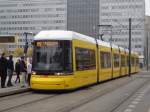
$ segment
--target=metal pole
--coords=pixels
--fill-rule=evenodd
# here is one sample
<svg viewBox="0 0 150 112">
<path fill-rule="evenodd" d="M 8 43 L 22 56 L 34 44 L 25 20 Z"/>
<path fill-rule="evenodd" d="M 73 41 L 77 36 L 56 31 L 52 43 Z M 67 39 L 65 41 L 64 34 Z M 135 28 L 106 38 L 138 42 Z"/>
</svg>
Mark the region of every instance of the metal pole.
<svg viewBox="0 0 150 112">
<path fill-rule="evenodd" d="M 111 46 L 112 44 L 112 25 L 111 27 Z"/>
<path fill-rule="evenodd" d="M 131 18 L 129 18 L 129 63 L 128 61 L 129 65 L 129 71 L 128 75 L 131 76 Z"/>
<path fill-rule="evenodd" d="M 149 34 L 147 29 L 147 71 L 148 71 L 149 59 L 148 60 L 149 56 L 148 47 L 149 47 L 148 44 L 149 39 L 148 38 Z"/>
<path fill-rule="evenodd" d="M 104 41 L 102 37 L 103 37 L 104 34 L 100 34 L 100 37 L 102 41 Z"/>
<path fill-rule="evenodd" d="M 27 38 L 28 32 L 26 32 L 24 33 L 25 37 L 25 41 L 24 52 L 25 58 L 27 55 L 28 43 Z"/>
</svg>

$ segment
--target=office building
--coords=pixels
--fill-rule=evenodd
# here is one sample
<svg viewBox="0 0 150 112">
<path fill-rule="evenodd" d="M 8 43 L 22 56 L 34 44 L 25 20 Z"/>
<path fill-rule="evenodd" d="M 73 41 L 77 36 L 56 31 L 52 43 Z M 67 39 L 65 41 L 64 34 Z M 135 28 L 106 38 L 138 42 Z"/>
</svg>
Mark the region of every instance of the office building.
<svg viewBox="0 0 150 112">
<path fill-rule="evenodd" d="M 66 0 L 41 0 L 43 1 L 37 0 L 0 0 L 0 35 L 19 35 L 20 39 L 19 40 L 19 45 L 14 44 L 10 44 L 6 47 L 11 51 L 12 51 L 17 47 L 23 48 L 25 43 L 25 37 L 24 32 L 31 32 L 35 34 L 42 30 L 49 30 L 56 29 L 60 30 L 68 28 L 67 27 L 67 22 L 66 9 L 67 11 L 66 3 L 67 5 Z M 30 43 L 32 40 L 33 35 L 29 34 L 28 35 L 28 42 Z"/>
<path fill-rule="evenodd" d="M 100 24 L 103 25 L 112 25 L 113 29 L 112 27 L 112 32 L 107 31 L 107 30 L 111 30 L 111 28 L 101 27 L 100 28 L 100 33 L 105 33 L 104 38 L 109 38 L 110 34 L 112 34 L 112 39 L 114 43 L 118 45 L 123 47 L 128 48 L 129 32 L 129 18 L 131 18 L 132 22 L 131 21 L 132 27 L 132 36 L 131 34 L 132 40 L 132 50 L 136 51 L 137 52 L 141 55 L 143 55 L 144 51 L 144 36 L 145 32 L 144 31 L 145 13 L 145 0 L 100 0 Z"/>
<path fill-rule="evenodd" d="M 1 4 L 0 5 L 0 35 L 19 35 L 19 41 L 18 45 L 14 44 L 9 44 L 8 49 L 13 51 L 17 46 L 23 48 L 25 43 L 25 37 L 24 32 L 32 32 L 35 34 L 42 30 L 55 30 L 53 29 L 62 30 L 71 30 L 87 35 L 94 37 L 98 37 L 100 32 L 100 34 L 104 33 L 103 38 L 107 40 L 112 37 L 114 43 L 120 46 L 128 48 L 128 41 L 129 35 L 128 31 L 129 21 L 128 23 L 129 18 L 132 18 L 132 50 L 137 51 L 142 55 L 144 51 L 143 43 L 144 35 L 144 29 L 145 7 L 144 0 L 40 0 L 0 0 Z M 98 27 L 98 25 L 110 25 L 114 28 L 106 28 Z M 31 42 L 33 35 L 28 34 L 28 42 Z"/>
</svg>

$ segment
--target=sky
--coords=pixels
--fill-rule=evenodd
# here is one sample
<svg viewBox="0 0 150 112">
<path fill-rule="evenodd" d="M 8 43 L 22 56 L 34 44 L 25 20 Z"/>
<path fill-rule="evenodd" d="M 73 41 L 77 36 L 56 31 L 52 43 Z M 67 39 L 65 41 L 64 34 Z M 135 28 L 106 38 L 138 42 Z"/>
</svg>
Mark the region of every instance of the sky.
<svg viewBox="0 0 150 112">
<path fill-rule="evenodd" d="M 145 0 L 146 10 L 146 15 L 149 15 L 150 17 L 150 0 Z"/>
</svg>

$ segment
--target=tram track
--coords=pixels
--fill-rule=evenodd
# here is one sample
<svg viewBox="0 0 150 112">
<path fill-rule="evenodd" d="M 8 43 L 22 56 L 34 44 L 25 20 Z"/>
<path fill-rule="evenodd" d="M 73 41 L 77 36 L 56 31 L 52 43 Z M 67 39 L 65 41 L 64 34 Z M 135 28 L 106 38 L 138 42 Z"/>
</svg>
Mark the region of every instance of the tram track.
<svg viewBox="0 0 150 112">
<path fill-rule="evenodd" d="M 10 108 L 0 109 L 0 112 L 4 112 L 7 111 L 20 107 L 27 105 L 28 105 L 42 101 L 48 99 L 58 96 L 60 94 L 55 94 L 50 96 L 49 96 L 37 99 L 38 100 L 34 100 L 24 103 L 14 106 L 8 107 Z M 26 95 L 33 95 L 31 93 L 33 92 L 31 92 Z M 25 96 L 27 96 L 23 94 L 24 95 L 18 95 L 22 97 Z M 16 97 L 12 96 L 14 97 L 12 98 L 17 98 L 19 96 L 14 96 Z M 3 98 L 3 100 L 4 100 L 4 99 Z M 1 100 L 0 99 L 0 101 L 1 101 Z"/>
<path fill-rule="evenodd" d="M 58 110 L 56 111 L 59 112 L 70 112 L 75 109 L 81 107 L 86 104 L 95 100 L 98 98 L 103 96 L 107 94 L 108 93 L 115 91 L 115 90 L 123 87 L 121 84 L 120 86 L 114 89 L 113 87 L 112 89 L 107 91 L 106 93 L 106 91 L 102 93 L 103 92 L 99 93 L 99 92 L 94 95 L 95 96 L 90 97 L 87 99 L 82 100 L 78 103 L 73 104 L 69 105 L 68 105 L 65 107 Z M 127 100 L 131 97 L 141 88 L 145 85 L 150 81 L 150 79 L 145 81 L 144 80 L 143 84 L 142 84 L 137 88 L 136 89 L 133 93 L 128 96 L 122 101 L 117 104 L 110 112 L 113 112 L 121 105 Z M 131 81 L 130 82 L 131 84 Z"/>
<path fill-rule="evenodd" d="M 119 103 L 117 103 L 119 104 L 115 106 L 110 112 L 116 112 L 117 109 L 128 100 L 133 96 L 134 96 L 136 92 L 142 88 L 149 83 L 150 79 L 148 80 L 143 84 L 137 88 L 134 92 L 131 92 L 133 93 L 128 96 L 127 97 L 127 98 L 123 100 Z"/>
<path fill-rule="evenodd" d="M 13 98 L 22 97 L 28 95 L 29 95 L 33 92 L 29 91 L 31 92 L 28 92 L 17 94 L 7 96 L 3 97 L 0 97 L 0 102 L 6 100 L 15 99 Z"/>
<path fill-rule="evenodd" d="M 115 90 L 120 88 L 127 84 L 128 84 L 134 81 L 134 79 L 132 78 L 128 79 L 127 77 L 123 82 L 118 83 L 118 80 L 113 80 L 113 85 L 109 86 L 107 86 L 104 88 L 103 89 L 103 85 L 109 85 L 109 81 L 108 83 L 104 83 L 99 85 L 92 86 L 88 88 L 85 88 L 85 89 L 69 93 L 69 94 L 73 95 L 78 94 L 76 95 L 80 94 L 81 91 L 83 95 L 86 94 L 88 94 L 84 99 L 80 98 L 81 99 L 76 102 L 69 104 L 69 100 L 68 102 L 66 101 L 67 102 L 64 106 L 57 109 L 56 108 L 56 112 L 69 112 L 86 104 L 92 101 L 93 101 L 98 98 L 107 94 L 108 93 L 115 91 Z M 33 100 L 26 102 L 25 102 L 21 104 L 16 105 L 7 107 L 8 108 L 6 108 L 1 109 L 0 107 L 0 112 L 5 112 L 9 111 L 10 112 L 12 110 L 16 110 L 24 107 L 25 106 L 27 107 L 31 105 L 32 104 L 36 105 L 39 101 L 39 103 L 43 102 L 47 102 L 47 100 L 51 102 L 55 101 L 55 100 L 60 98 L 57 98 L 59 95 L 61 98 L 68 95 L 68 93 L 66 94 L 50 94 L 50 96 L 45 96 L 41 98 L 35 99 L 37 100 Z M 33 97 L 37 97 L 35 96 L 31 92 L 29 93 L 23 94 L 16 96 L 14 96 L 10 97 L 10 100 L 15 98 L 22 97 L 28 97 L 25 95 L 29 95 L 31 97 L 33 95 Z M 102 90 L 95 91 L 97 92 L 92 92 L 92 94 L 87 93 L 89 92 L 97 89 L 92 89 L 97 87 Z M 8 100 L 9 98 L 5 97 L 7 98 L 0 99 L 0 102 L 4 100 Z M 101 86 L 101 88 L 100 88 L 97 86 Z M 63 95 L 65 96 L 60 96 L 62 95 Z M 38 96 L 37 93 L 36 95 Z"/>
</svg>

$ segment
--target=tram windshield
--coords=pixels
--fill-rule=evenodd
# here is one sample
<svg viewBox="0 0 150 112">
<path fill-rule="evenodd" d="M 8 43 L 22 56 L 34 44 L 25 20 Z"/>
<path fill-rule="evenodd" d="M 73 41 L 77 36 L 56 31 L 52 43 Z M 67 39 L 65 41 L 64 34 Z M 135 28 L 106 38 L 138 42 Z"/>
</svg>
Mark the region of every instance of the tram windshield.
<svg viewBox="0 0 150 112">
<path fill-rule="evenodd" d="M 72 52 L 71 41 L 65 40 L 62 40 L 58 41 L 36 41 L 34 45 L 33 56 L 33 71 L 35 71 L 41 73 L 53 73 L 64 72 L 62 73 L 72 72 Z"/>
</svg>

